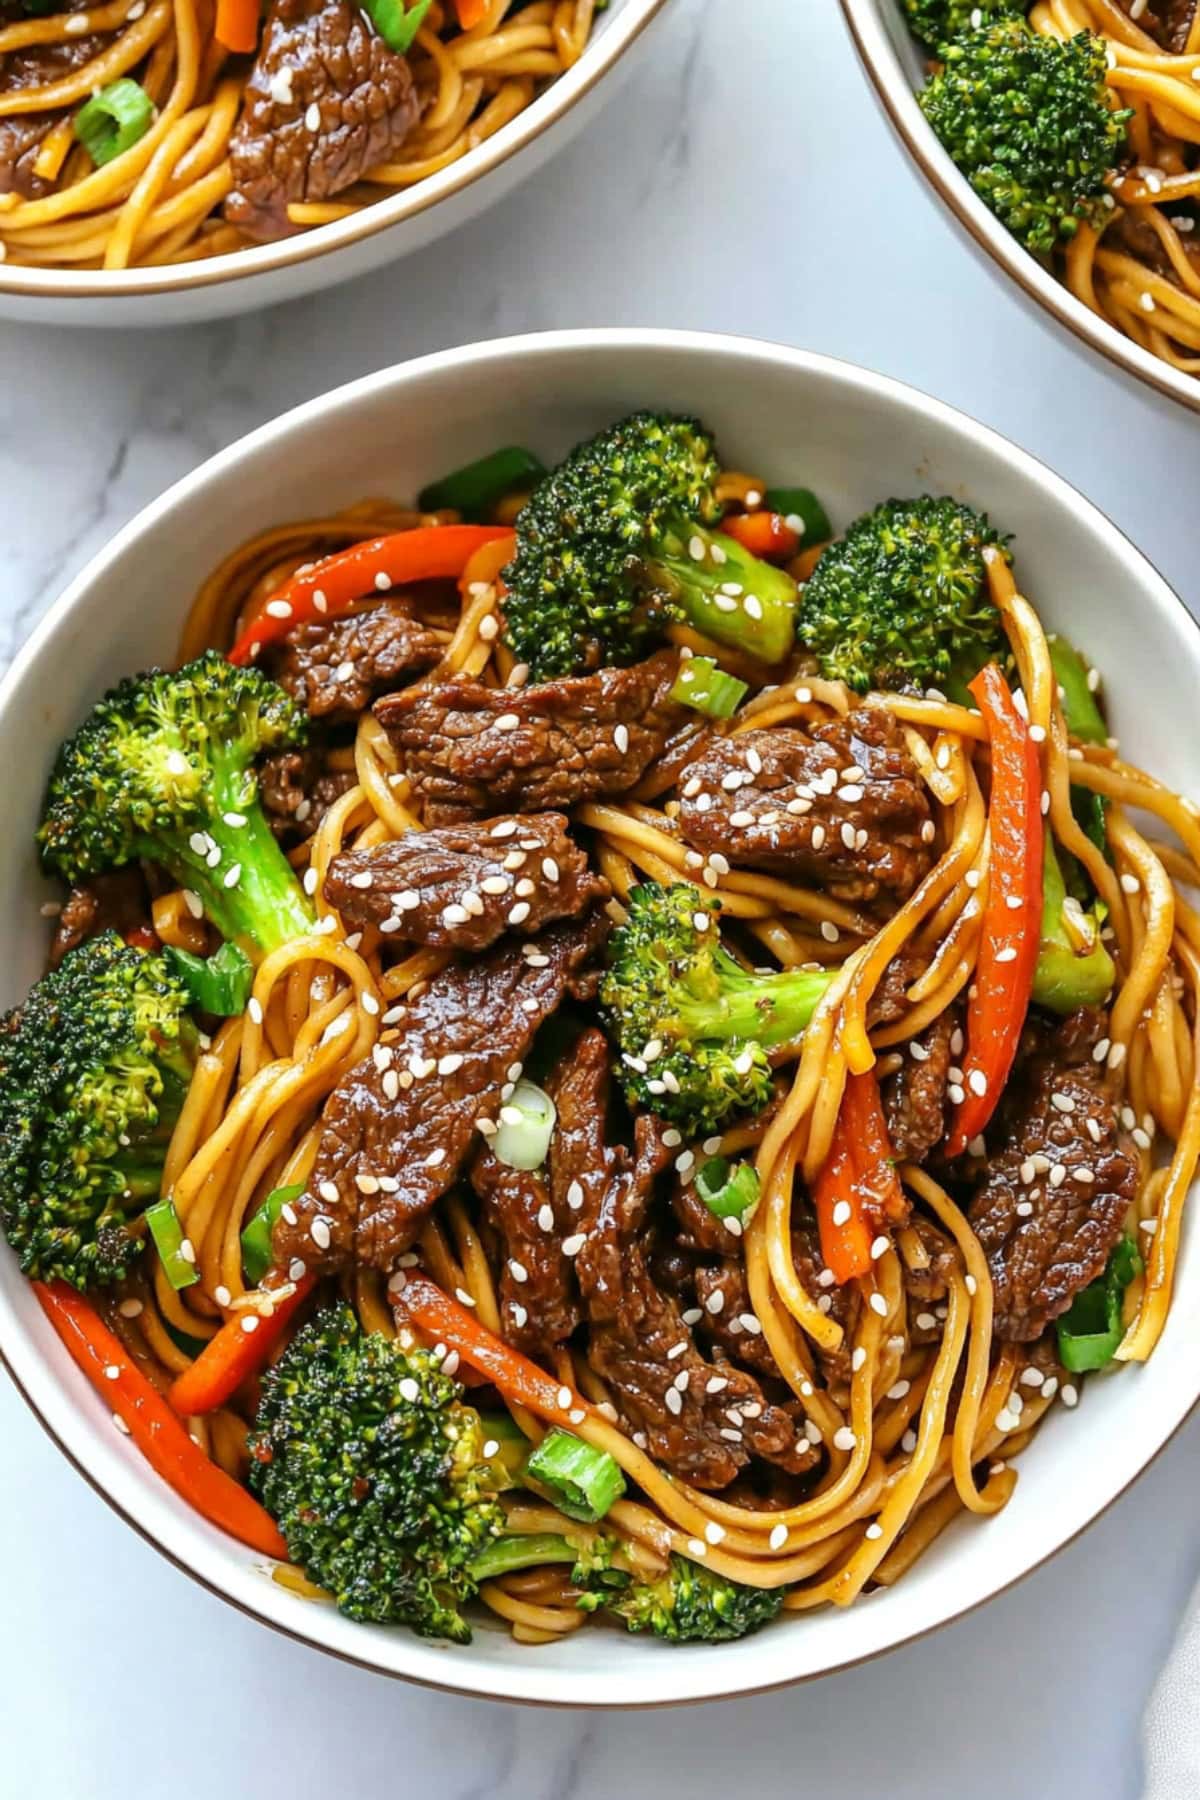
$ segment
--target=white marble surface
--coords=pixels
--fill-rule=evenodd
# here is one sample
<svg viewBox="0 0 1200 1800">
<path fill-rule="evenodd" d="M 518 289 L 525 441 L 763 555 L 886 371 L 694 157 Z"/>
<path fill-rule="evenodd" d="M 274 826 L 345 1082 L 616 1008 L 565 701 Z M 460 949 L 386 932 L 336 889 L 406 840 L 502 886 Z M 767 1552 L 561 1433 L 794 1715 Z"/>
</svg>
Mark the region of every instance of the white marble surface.
<svg viewBox="0 0 1200 1800">
<path fill-rule="evenodd" d="M 349 288 L 255 318 L 168 334 L 92 334 L 0 327 L 0 659 L 5 660 L 65 581 L 116 528 L 166 484 L 255 424 L 325 388 L 425 350 L 513 331 L 590 323 L 690 325 L 786 339 L 886 369 L 968 409 L 1041 454 L 1110 512 L 1191 599 L 1198 422 L 1121 386 L 1025 315 L 940 220 L 874 110 L 831 0 L 675 0 L 630 83 L 591 133 L 494 214 L 421 257 Z M 1184 1431 L 1130 1496 L 1047 1570 L 972 1618 L 871 1666 L 792 1692 L 685 1713 L 613 1717 L 543 1714 L 428 1695 L 343 1667 L 270 1635 L 191 1585 L 113 1518 L 52 1449 L 10 1388 L 0 1380 L 0 1800 L 115 1800 L 132 1790 L 184 1800 L 426 1793 L 433 1800 L 596 1800 L 614 1793 L 705 1800 L 727 1792 L 900 1800 L 1045 1800 L 1065 1789 L 1093 1800 L 1130 1800 L 1140 1791 L 1136 1729 L 1143 1699 L 1200 1563 L 1194 1508 L 1200 1473 L 1200 1419 Z"/>
</svg>

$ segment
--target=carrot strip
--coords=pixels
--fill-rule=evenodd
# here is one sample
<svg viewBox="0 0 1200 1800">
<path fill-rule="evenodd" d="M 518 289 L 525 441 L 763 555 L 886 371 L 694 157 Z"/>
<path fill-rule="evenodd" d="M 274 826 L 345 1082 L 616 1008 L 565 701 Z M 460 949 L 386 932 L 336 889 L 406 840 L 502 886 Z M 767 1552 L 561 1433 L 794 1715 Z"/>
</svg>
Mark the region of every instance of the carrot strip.
<svg viewBox="0 0 1200 1800">
<path fill-rule="evenodd" d="M 866 1220 L 862 1197 L 857 1187 L 853 1151 L 843 1113 L 839 1113 L 829 1152 L 816 1180 L 813 1196 L 819 1231 L 822 1257 L 839 1285 L 867 1274 L 871 1267 L 871 1233 Z"/>
<path fill-rule="evenodd" d="M 208 1521 L 262 1554 L 286 1561 L 288 1548 L 272 1520 L 255 1499 L 202 1452 L 165 1400 L 132 1361 L 121 1343 L 81 1295 L 64 1283 L 33 1282 L 35 1297 L 68 1352 L 160 1477 Z"/>
<path fill-rule="evenodd" d="M 246 1312 L 228 1320 L 208 1342 L 194 1363 L 177 1378 L 170 1390 L 169 1400 L 177 1413 L 186 1416 L 208 1413 L 223 1405 L 243 1382 L 262 1368 L 288 1324 L 315 1285 L 316 1276 L 307 1274 L 296 1284 L 293 1292 L 277 1303 L 269 1315 Z"/>
<path fill-rule="evenodd" d="M 239 53 L 253 53 L 257 46 L 259 21 L 258 0 L 217 0 L 214 31 L 217 41 L 230 50 Z"/>
<path fill-rule="evenodd" d="M 723 533 L 732 537 L 753 555 L 770 562 L 787 562 L 798 554 L 801 542 L 800 534 L 778 513 L 767 511 L 730 515 L 723 519 L 720 528 Z"/>
</svg>

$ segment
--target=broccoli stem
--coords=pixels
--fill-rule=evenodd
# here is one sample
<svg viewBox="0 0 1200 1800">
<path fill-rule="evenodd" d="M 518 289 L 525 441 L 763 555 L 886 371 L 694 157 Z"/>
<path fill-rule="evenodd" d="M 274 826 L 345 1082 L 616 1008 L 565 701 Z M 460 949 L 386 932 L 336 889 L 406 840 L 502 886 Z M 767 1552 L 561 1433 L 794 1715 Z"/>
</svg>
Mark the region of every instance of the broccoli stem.
<svg viewBox="0 0 1200 1800">
<path fill-rule="evenodd" d="M 782 660 L 793 647 L 798 587 L 788 574 L 754 556 L 731 537 L 685 519 L 664 534 L 657 547 L 654 562 L 692 626 L 706 636 L 772 665 Z M 742 589 L 737 595 L 726 591 L 731 585 Z"/>
<path fill-rule="evenodd" d="M 220 850 L 220 861 L 210 869 L 207 856 L 193 847 L 194 831 L 166 834 L 147 847 L 146 855 L 165 864 L 174 878 L 198 896 L 209 919 L 225 939 L 234 942 L 255 963 L 287 942 L 312 930 L 315 915 L 253 794 L 243 771 L 236 784 L 217 781 L 217 790 L 224 803 L 206 827 L 207 838 Z M 229 811 L 245 820 L 239 827 L 226 824 L 222 815 Z M 236 881 L 226 885 L 235 869 Z"/>
<path fill-rule="evenodd" d="M 474 1579 L 481 1583 L 525 1568 L 554 1563 L 576 1563 L 580 1549 L 571 1545 L 565 1537 L 550 1532 L 500 1537 L 485 1547 L 471 1565 L 471 1573 Z"/>
<path fill-rule="evenodd" d="M 1043 877 L 1043 909 L 1040 944 L 1032 997 L 1037 1004 L 1064 1016 L 1083 1006 L 1095 1006 L 1103 1002 L 1114 985 L 1116 971 L 1111 957 L 1100 938 L 1098 922 L 1093 915 L 1096 936 L 1092 950 L 1081 955 L 1065 927 L 1063 912 L 1068 892 L 1052 838 L 1047 834 L 1044 846 Z"/>
<path fill-rule="evenodd" d="M 796 970 L 774 975 L 751 975 L 723 957 L 719 989 L 710 998 L 688 993 L 679 996 L 678 1017 L 687 1035 L 702 1039 L 742 1039 L 754 1041 L 770 1049 L 796 1037 L 806 1028 L 832 977 L 828 971 Z"/>
<path fill-rule="evenodd" d="M 122 1204 L 127 1207 L 136 1202 L 159 1198 L 165 1157 L 165 1146 L 158 1151 L 132 1150 L 114 1161 L 114 1166 L 120 1173 L 124 1181 Z"/>
</svg>

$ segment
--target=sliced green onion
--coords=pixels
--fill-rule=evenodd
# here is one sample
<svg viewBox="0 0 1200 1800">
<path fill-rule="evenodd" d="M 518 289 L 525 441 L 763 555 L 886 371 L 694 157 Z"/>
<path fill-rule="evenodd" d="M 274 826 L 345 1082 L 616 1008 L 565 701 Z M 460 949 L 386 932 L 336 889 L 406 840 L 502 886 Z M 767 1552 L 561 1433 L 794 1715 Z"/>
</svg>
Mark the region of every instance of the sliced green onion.
<svg viewBox="0 0 1200 1800">
<path fill-rule="evenodd" d="M 457 470 L 424 488 L 417 502 L 423 511 L 455 510 L 468 522 L 486 520 L 498 502 L 513 492 L 528 492 L 545 476 L 546 470 L 539 458 L 521 447 L 511 446 L 496 451 Z"/>
<path fill-rule="evenodd" d="M 748 684 L 719 668 L 710 657 L 694 656 L 683 661 L 670 693 L 672 699 L 710 717 L 726 718 L 732 715 L 748 690 Z"/>
<path fill-rule="evenodd" d="M 609 1453 L 595 1448 L 569 1433 L 555 1429 L 549 1431 L 527 1460 L 525 1471 L 568 1517 L 589 1522 L 601 1519 L 627 1489 L 621 1468 Z"/>
<path fill-rule="evenodd" d="M 499 1161 L 512 1168 L 525 1171 L 540 1168 L 545 1162 L 556 1120 L 556 1109 L 548 1094 L 533 1082 L 523 1079 L 518 1081 L 511 1096 L 500 1108 L 498 1128 L 491 1141 L 493 1151 Z"/>
<path fill-rule="evenodd" d="M 471 1575 L 480 1583 L 525 1568 L 555 1563 L 575 1563 L 580 1553 L 564 1537 L 548 1533 L 506 1536 L 495 1539 L 484 1548 L 471 1564 Z"/>
<path fill-rule="evenodd" d="M 203 1011 L 222 1017 L 239 1016 L 245 1009 L 253 986 L 254 968 L 245 955 L 233 942 L 225 942 L 214 954 L 206 959 L 174 946 L 165 947 L 165 955 L 175 973 L 184 984 L 194 1004 Z"/>
<path fill-rule="evenodd" d="M 433 0 L 413 0 L 413 4 L 407 6 L 404 0 L 366 0 L 366 9 L 380 36 L 390 49 L 398 54 L 404 54 L 410 49 L 431 5 Z"/>
<path fill-rule="evenodd" d="M 1124 1334 L 1122 1318 L 1124 1291 L 1144 1267 L 1132 1235 L 1126 1233 L 1113 1251 L 1104 1274 L 1077 1295 L 1070 1308 L 1057 1322 L 1058 1353 L 1063 1366 L 1071 1372 L 1081 1373 L 1101 1369 L 1113 1358 Z"/>
<path fill-rule="evenodd" d="M 734 1170 L 727 1158 L 715 1156 L 702 1165 L 695 1177 L 696 1189 L 706 1208 L 718 1218 L 742 1217 L 757 1203 L 760 1193 L 759 1179 L 752 1164 L 743 1161 Z"/>
<path fill-rule="evenodd" d="M 194 1259 L 195 1253 L 185 1236 L 173 1202 L 168 1199 L 162 1199 L 146 1209 L 145 1219 L 167 1278 L 173 1289 L 181 1290 L 195 1283 L 199 1278 Z M 190 1255 L 184 1252 L 185 1243 Z"/>
<path fill-rule="evenodd" d="M 273 1190 L 256 1210 L 241 1233 L 242 1259 L 245 1275 L 251 1286 L 257 1286 L 270 1268 L 272 1261 L 272 1233 L 283 1206 L 299 1197 L 304 1191 L 304 1183 L 297 1183 Z"/>
<path fill-rule="evenodd" d="M 763 505 L 768 510 L 780 514 L 788 525 L 798 532 L 805 547 L 827 542 L 833 535 L 831 523 L 823 505 L 809 489 L 800 487 L 778 487 L 767 489 L 763 496 Z"/>
<path fill-rule="evenodd" d="M 154 105 L 146 91 L 132 78 L 122 77 L 100 90 L 89 99 L 74 117 L 72 130 L 97 167 L 103 166 L 132 147 L 145 135 L 154 115 Z"/>
</svg>

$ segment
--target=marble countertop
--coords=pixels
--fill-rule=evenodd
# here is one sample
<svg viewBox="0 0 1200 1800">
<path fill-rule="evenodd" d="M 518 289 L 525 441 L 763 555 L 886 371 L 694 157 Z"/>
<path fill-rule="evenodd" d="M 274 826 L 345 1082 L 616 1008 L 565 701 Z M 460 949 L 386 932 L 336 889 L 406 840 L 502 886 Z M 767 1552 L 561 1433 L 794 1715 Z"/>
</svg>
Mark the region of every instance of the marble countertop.
<svg viewBox="0 0 1200 1800">
<path fill-rule="evenodd" d="M 645 324 L 713 328 L 791 341 L 884 369 L 970 411 L 1044 457 L 1116 518 L 1191 602 L 1198 422 L 1116 379 L 1025 313 L 940 218 L 878 116 L 830 0 L 674 0 L 627 84 L 585 136 L 491 215 L 410 262 L 329 294 L 255 317 L 170 333 L 69 333 L 0 325 L 0 662 L 6 660 L 69 577 L 137 509 L 206 456 L 279 411 L 354 376 L 447 344 L 558 325 Z M 181 1800 L 419 1792 L 436 1800 L 597 1800 L 614 1793 L 708 1800 L 736 1788 L 761 1794 L 932 1800 L 969 1790 L 973 1800 L 1042 1800 L 1067 1785 L 1098 1800 L 1132 1800 L 1139 1792 L 1137 1729 L 1142 1704 L 1200 1564 L 1193 1499 L 1200 1485 L 1200 1419 L 1185 1429 L 1133 1491 L 1050 1567 L 969 1619 L 874 1664 L 786 1693 L 692 1711 L 617 1717 L 543 1713 L 424 1694 L 332 1662 L 271 1635 L 189 1583 L 110 1514 L 55 1452 L 9 1386 L 0 1380 L 0 1531 L 7 1549 L 0 1636 L 0 1800 L 117 1800 L 132 1788 Z"/>
</svg>

